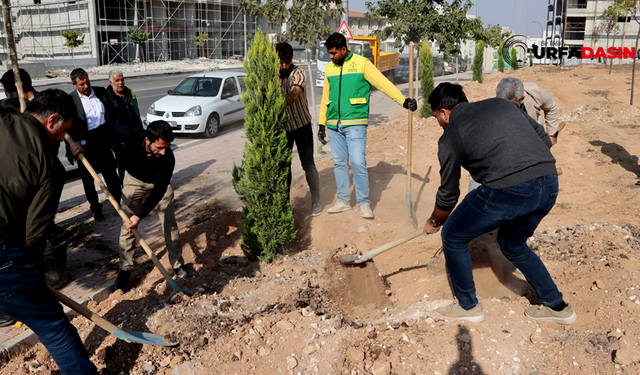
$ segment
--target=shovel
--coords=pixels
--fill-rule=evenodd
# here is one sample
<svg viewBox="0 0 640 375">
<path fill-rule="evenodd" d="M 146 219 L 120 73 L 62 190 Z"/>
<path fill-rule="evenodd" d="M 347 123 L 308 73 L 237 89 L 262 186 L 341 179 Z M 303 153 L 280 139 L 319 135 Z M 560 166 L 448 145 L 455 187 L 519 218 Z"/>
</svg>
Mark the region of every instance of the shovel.
<svg viewBox="0 0 640 375">
<path fill-rule="evenodd" d="M 132 229 L 132 233 L 134 234 L 140 245 L 153 262 L 155 266 L 159 269 L 165 279 L 173 290 L 183 292 L 190 295 L 193 294 L 189 289 L 185 287 L 181 288 L 177 285 L 176 281 L 172 278 L 164 267 L 157 258 L 144 239 L 136 229 Z M 98 185 L 102 190 L 125 223 L 130 224 L 129 217 L 122 209 L 119 204 L 112 195 L 102 181 L 90 164 L 88 160 L 80 153 L 77 158 L 81 161 L 92 176 Z M 73 139 L 65 132 L 65 140 L 70 144 L 74 143 Z"/>
<path fill-rule="evenodd" d="M 408 234 L 401 238 L 365 253 L 361 256 L 357 257 L 351 254 L 345 254 L 340 257 L 339 261 L 343 264 L 358 264 L 363 263 L 370 260 L 374 257 L 383 253 L 397 246 L 415 238 L 423 234 L 423 227 Z"/>
<path fill-rule="evenodd" d="M 171 343 L 164 340 L 163 336 L 156 334 L 128 330 L 120 328 L 109 322 L 103 318 L 84 307 L 65 295 L 54 289 L 49 287 L 50 290 L 55 297 L 61 302 L 70 308 L 93 322 L 97 325 L 118 338 L 127 342 L 171 347 L 177 346 L 179 343 Z"/>
<path fill-rule="evenodd" d="M 407 204 L 414 228 L 418 228 L 418 221 L 413 207 L 411 195 L 412 161 L 412 143 L 413 115 L 411 110 L 408 110 L 408 140 L 407 163 L 407 174 L 406 197 Z M 414 67 L 413 63 L 414 55 L 414 49 L 413 45 L 410 45 L 409 50 L 410 53 L 409 58 L 409 96 L 413 95 Z"/>
</svg>

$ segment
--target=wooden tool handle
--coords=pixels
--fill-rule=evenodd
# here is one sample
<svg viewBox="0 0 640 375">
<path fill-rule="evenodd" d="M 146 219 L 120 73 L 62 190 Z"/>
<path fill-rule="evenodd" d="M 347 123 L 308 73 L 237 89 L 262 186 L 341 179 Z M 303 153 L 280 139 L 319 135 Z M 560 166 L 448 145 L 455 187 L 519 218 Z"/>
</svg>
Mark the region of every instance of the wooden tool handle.
<svg viewBox="0 0 640 375">
<path fill-rule="evenodd" d="M 372 250 L 364 254 L 357 260 L 353 263 L 361 263 L 369 260 L 376 256 L 393 248 L 408 241 L 413 239 L 423 234 L 423 228 L 420 228 L 406 235 L 401 238 Z"/>
<path fill-rule="evenodd" d="M 411 194 L 411 184 L 412 162 L 412 142 L 413 116 L 412 111 L 408 108 L 408 135 L 407 158 L 407 176 L 406 193 L 409 197 Z M 409 47 L 409 99 L 413 94 L 414 72 L 414 47 L 412 43 Z"/>
<path fill-rule="evenodd" d="M 106 320 L 100 316 L 94 313 L 90 310 L 79 304 L 67 296 L 56 290 L 51 287 L 49 287 L 50 290 L 55 297 L 62 303 L 83 316 L 93 322 L 100 327 L 113 334 L 116 330 L 116 326 Z"/>
</svg>

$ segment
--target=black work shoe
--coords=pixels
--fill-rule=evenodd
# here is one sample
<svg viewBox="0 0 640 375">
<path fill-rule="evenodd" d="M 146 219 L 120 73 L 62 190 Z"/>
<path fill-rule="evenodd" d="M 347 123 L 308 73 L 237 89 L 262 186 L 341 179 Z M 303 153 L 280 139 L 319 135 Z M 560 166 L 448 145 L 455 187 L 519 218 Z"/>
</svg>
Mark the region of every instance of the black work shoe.
<svg viewBox="0 0 640 375">
<path fill-rule="evenodd" d="M 2 312 L 0 312 L 0 327 L 4 327 L 10 325 L 14 322 L 14 319 L 13 319 L 4 313 Z"/>
<path fill-rule="evenodd" d="M 194 278 L 199 276 L 200 275 L 196 272 L 192 270 L 185 268 L 185 266 L 181 266 L 179 267 L 174 269 L 175 276 L 178 278 Z"/>
<path fill-rule="evenodd" d="M 105 218 L 102 211 L 102 206 L 103 205 L 99 204 L 95 206 L 91 205 L 91 210 L 96 221 L 105 221 Z"/>
<path fill-rule="evenodd" d="M 114 290 L 122 290 L 124 291 L 127 286 L 131 271 L 128 271 L 120 270 L 116 279 L 114 283 Z"/>
<path fill-rule="evenodd" d="M 322 207 L 318 202 L 314 202 L 313 204 L 312 202 L 312 206 L 310 215 L 313 216 L 319 216 L 322 212 Z"/>
</svg>

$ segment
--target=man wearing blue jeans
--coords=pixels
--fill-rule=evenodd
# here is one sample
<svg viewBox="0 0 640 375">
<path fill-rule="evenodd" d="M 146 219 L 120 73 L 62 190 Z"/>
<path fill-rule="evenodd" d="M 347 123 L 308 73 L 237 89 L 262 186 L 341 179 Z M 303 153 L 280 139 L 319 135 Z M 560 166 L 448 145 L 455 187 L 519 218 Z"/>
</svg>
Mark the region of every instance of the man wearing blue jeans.
<svg viewBox="0 0 640 375">
<path fill-rule="evenodd" d="M 434 210 L 424 227 L 424 234 L 437 233 L 442 225 L 443 250 L 454 294 L 458 298 L 450 305 L 436 309 L 437 313 L 450 318 L 481 322 L 485 319 L 482 303 L 478 301 L 473 278 L 471 257 L 468 244 L 472 239 L 498 228 L 498 242 L 505 257 L 519 269 L 533 288 L 542 305 L 526 308 L 525 315 L 533 320 L 570 324 L 578 318 L 570 304 L 566 303 L 540 258 L 525 243 L 556 202 L 558 189 L 555 161 L 549 150 L 552 143 L 543 127 L 520 111 L 515 104 L 505 99 L 495 98 L 469 104 L 461 86 L 449 83 L 440 83 L 428 98 L 434 115 L 444 130 L 438 145 L 438 156 L 441 167 L 441 184 L 438 191 Z M 460 194 L 459 184 L 462 167 L 467 169 L 475 181 L 479 181 L 482 185 L 467 194 L 458 207 L 454 210 Z"/>
<path fill-rule="evenodd" d="M 51 355 L 63 375 L 77 375 L 94 374 L 98 371 L 89 359 L 88 354 L 76 330 L 64 313 L 63 308 L 47 287 L 43 275 L 43 256 L 46 244 L 46 230 L 53 220 L 62 190 L 57 184 L 58 180 L 55 175 L 59 172 L 57 155 L 52 152 L 52 145 L 62 140 L 65 132 L 70 127 L 76 112 L 72 98 L 61 90 L 52 89 L 37 93 L 23 114 L 5 114 L 0 117 L 0 158 L 4 161 L 0 171 L 0 310 L 16 320 L 23 322 L 35 333 Z"/>
<path fill-rule="evenodd" d="M 366 58 L 355 54 L 348 49 L 345 37 L 339 33 L 334 33 L 327 40 L 325 44 L 332 61 L 326 65 L 322 100 L 320 105 L 319 128 L 318 135 L 321 143 L 326 144 L 325 124 L 329 131 L 329 138 L 331 142 L 331 151 L 334 162 L 334 171 L 337 188 L 337 199 L 333 206 L 328 209 L 328 213 L 337 213 L 350 210 L 350 186 L 348 169 L 350 159 L 352 168 L 357 201 L 362 217 L 369 219 L 375 218 L 370 206 L 368 173 L 366 165 L 366 136 L 369 112 L 371 84 L 405 108 L 415 112 L 418 103 L 413 98 L 405 98 L 399 90 Z"/>
</svg>

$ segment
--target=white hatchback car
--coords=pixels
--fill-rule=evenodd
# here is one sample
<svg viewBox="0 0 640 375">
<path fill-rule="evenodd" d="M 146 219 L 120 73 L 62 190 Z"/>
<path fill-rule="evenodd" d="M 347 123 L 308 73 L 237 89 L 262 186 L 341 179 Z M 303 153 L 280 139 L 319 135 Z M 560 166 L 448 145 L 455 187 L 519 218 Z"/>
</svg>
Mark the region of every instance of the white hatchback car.
<svg viewBox="0 0 640 375">
<path fill-rule="evenodd" d="M 244 82 L 245 72 L 209 72 L 190 76 L 183 81 L 174 89 L 168 91 L 168 95 L 153 103 L 149 108 L 147 114 L 147 121 L 152 122 L 158 120 L 168 121 L 175 133 L 190 134 L 203 133 L 205 137 L 213 137 L 218 133 L 220 126 L 243 119 L 245 115 L 245 105 L 240 100 L 240 96 L 247 90 Z"/>
</svg>

